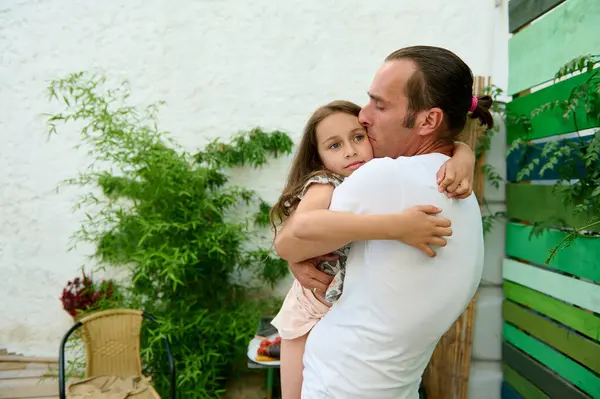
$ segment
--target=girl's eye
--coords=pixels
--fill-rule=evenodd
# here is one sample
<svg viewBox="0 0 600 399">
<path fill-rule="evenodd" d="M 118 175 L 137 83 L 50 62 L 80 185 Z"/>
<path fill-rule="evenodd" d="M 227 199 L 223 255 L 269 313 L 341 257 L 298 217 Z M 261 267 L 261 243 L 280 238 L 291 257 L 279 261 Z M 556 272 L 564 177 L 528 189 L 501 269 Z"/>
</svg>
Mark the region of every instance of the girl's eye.
<svg viewBox="0 0 600 399">
<path fill-rule="evenodd" d="M 334 143 L 330 145 L 329 148 L 331 149 L 335 149 L 340 148 L 340 144 L 338 143 Z"/>
<path fill-rule="evenodd" d="M 354 137 L 354 139 L 356 142 L 360 142 L 360 141 L 364 140 L 365 136 L 363 135 L 358 135 Z"/>
</svg>

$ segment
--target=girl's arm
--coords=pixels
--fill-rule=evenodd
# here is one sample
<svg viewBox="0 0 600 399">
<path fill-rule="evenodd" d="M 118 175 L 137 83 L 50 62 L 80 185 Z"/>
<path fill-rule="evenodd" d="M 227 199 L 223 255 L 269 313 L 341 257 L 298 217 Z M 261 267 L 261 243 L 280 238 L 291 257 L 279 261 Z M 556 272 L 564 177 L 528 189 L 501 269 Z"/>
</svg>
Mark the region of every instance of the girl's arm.
<svg viewBox="0 0 600 399">
<path fill-rule="evenodd" d="M 422 250 L 429 256 L 434 257 L 435 253 L 428 245 L 446 246 L 446 241 L 442 236 L 451 236 L 450 221 L 434 215 L 442 211 L 434 206 L 415 206 L 400 213 L 375 215 L 330 211 L 326 209 L 318 209 L 302 212 L 296 211 L 294 215 L 287 220 L 284 227 L 275 240 L 275 248 L 280 257 L 291 262 L 297 262 L 333 251 L 353 241 L 372 240 L 398 240 Z"/>
<path fill-rule="evenodd" d="M 441 211 L 433 206 L 417 206 L 398 214 L 368 215 L 328 211 L 333 192 L 332 185 L 312 184 L 297 209 L 287 220 L 275 240 L 275 248 L 280 257 L 291 262 L 298 262 L 331 252 L 353 241 L 372 240 L 398 240 L 422 250 L 429 256 L 435 256 L 429 245 L 443 246 L 447 242 L 441 237 L 451 235 L 450 221 L 433 215 Z M 440 191 L 446 190 L 449 197 L 466 198 L 471 194 L 475 157 L 469 146 L 463 143 L 456 143 L 453 157 L 442 166 L 438 172 Z"/>
<path fill-rule="evenodd" d="M 309 186 L 294 212 L 286 219 L 280 231 L 277 232 L 274 242 L 274 246 L 276 251 L 281 258 L 293 262 L 298 262 L 318 256 L 327 254 L 347 244 L 337 238 L 330 236 L 327 242 L 320 241 L 307 238 L 302 240 L 295 238 L 290 226 L 294 226 L 298 216 L 316 211 L 325 211 L 329 208 L 334 188 L 331 184 L 313 184 Z M 312 251 L 302 251 L 306 247 L 310 247 Z"/>
</svg>

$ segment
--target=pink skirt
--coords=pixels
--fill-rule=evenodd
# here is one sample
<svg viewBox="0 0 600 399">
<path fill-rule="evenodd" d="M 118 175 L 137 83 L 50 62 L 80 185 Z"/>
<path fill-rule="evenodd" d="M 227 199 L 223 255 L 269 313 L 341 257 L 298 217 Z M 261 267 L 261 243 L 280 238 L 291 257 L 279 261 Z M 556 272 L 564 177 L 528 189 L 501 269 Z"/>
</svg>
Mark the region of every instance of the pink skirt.
<svg viewBox="0 0 600 399">
<path fill-rule="evenodd" d="M 318 300 L 312 291 L 303 287 L 297 280 L 294 280 L 292 287 L 286 296 L 279 312 L 271 322 L 272 325 L 277 328 L 282 339 L 286 339 L 291 340 L 302 336 L 308 333 L 314 326 L 328 311 L 329 307 Z"/>
</svg>

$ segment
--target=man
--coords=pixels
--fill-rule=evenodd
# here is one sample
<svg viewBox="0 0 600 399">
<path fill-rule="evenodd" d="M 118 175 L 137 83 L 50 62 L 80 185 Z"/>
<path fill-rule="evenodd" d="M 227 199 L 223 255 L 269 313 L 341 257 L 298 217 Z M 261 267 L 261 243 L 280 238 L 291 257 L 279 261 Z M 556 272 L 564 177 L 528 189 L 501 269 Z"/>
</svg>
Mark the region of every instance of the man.
<svg viewBox="0 0 600 399">
<path fill-rule="evenodd" d="M 369 90 L 370 102 L 361 110 L 360 121 L 367 129 L 376 158 L 358 170 L 335 190 L 330 207 L 332 211 L 375 214 L 396 213 L 415 205 L 428 204 L 443 209 L 442 215 L 452 221 L 453 236 L 449 238 L 447 246 L 437 249 L 437 256 L 431 259 L 417 249 L 396 241 L 366 241 L 353 243 L 348 259 L 343 295 L 311 332 L 306 345 L 302 398 L 310 398 L 417 399 L 421 376 L 439 339 L 463 311 L 479 285 L 483 265 L 483 236 L 479 206 L 474 196 L 461 200 L 449 198 L 437 189 L 436 172 L 452 152 L 452 143 L 464 127 L 468 114 L 491 127 L 493 122 L 489 109 L 492 100 L 488 97 L 476 98 L 472 96 L 473 76 L 467 65 L 451 51 L 435 47 L 417 46 L 402 49 L 390 54 L 376 75 Z M 297 279 L 309 289 L 325 290 L 329 279 L 305 263 L 289 265 Z"/>
</svg>

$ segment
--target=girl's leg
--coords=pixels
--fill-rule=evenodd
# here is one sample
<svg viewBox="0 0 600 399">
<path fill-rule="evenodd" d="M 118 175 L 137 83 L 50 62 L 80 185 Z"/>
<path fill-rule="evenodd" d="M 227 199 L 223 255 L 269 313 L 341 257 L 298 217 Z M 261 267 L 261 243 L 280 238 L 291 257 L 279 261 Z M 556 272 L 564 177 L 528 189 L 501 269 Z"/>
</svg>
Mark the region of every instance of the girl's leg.
<svg viewBox="0 0 600 399">
<path fill-rule="evenodd" d="M 308 334 L 302 336 L 291 340 L 282 339 L 281 345 L 280 368 L 281 381 L 282 399 L 300 399 L 303 380 L 303 358 L 306 341 Z"/>
</svg>

